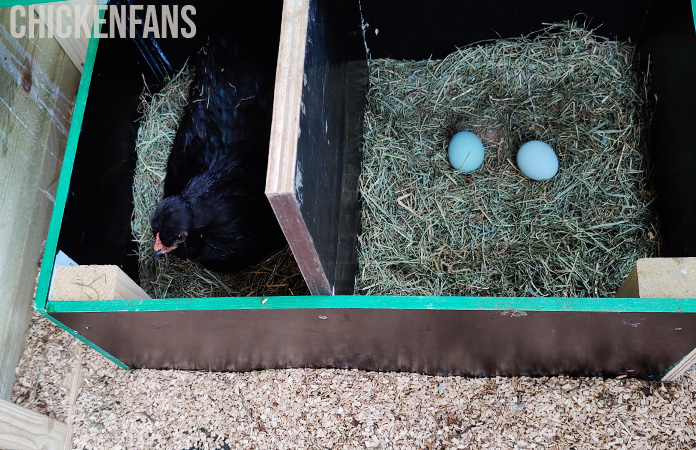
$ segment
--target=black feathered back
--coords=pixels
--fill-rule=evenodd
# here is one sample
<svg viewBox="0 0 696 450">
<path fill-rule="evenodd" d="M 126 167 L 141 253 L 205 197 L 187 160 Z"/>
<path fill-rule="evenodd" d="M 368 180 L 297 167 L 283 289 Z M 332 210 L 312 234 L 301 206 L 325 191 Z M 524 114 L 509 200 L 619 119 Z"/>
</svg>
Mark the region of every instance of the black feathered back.
<svg viewBox="0 0 696 450">
<path fill-rule="evenodd" d="M 264 193 L 271 123 L 277 49 L 277 37 L 272 47 L 263 44 L 273 36 L 255 36 L 253 30 L 235 30 L 211 35 L 207 43 L 194 57 L 195 74 L 190 93 L 190 100 L 178 130 L 168 162 L 164 188 L 164 198 L 177 195 L 193 212 L 193 223 L 185 241 L 171 253 L 195 261 L 215 270 L 233 271 L 252 263 L 285 245 L 282 233 Z M 160 224 L 161 218 L 152 216 L 153 232 L 159 232 L 153 225 Z"/>
<path fill-rule="evenodd" d="M 249 168 L 244 174 L 252 182 L 258 182 L 257 177 L 262 177 L 264 184 L 270 134 L 275 70 L 275 59 L 257 53 L 229 35 L 216 33 L 211 36 L 206 44 L 195 57 L 194 66 L 195 73 L 189 96 L 190 100 L 176 136 L 168 163 L 164 189 L 164 197 L 181 193 L 191 179 L 224 157 L 228 157 Z M 238 143 L 245 143 L 246 154 L 238 154 Z"/>
</svg>

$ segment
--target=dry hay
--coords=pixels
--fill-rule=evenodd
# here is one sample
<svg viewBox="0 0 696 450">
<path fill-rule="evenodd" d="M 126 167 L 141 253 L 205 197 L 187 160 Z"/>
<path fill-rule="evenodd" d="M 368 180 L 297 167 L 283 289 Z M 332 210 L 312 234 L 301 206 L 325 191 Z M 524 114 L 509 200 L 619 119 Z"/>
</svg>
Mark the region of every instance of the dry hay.
<svg viewBox="0 0 696 450">
<path fill-rule="evenodd" d="M 359 274 L 355 290 L 363 294 L 426 295 L 603 297 L 614 293 L 638 258 L 656 254 L 656 222 L 651 206 L 654 196 L 650 186 L 644 147 L 647 125 L 645 80 L 635 71 L 634 48 L 628 43 L 607 40 L 573 23 L 554 24 L 533 35 L 463 48 L 441 60 L 420 61 L 372 60 L 365 120 L 364 155 L 361 184 L 363 211 Z M 540 182 L 529 180 L 516 168 L 515 155 L 522 143 L 537 139 L 549 143 L 559 155 L 560 171 L 552 180 Z M 471 130 L 481 138 L 487 151 L 483 165 L 475 173 L 465 175 L 453 170 L 447 159 L 447 147 L 450 137 L 460 130 Z"/>
<path fill-rule="evenodd" d="M 192 298 L 229 296 L 294 295 L 306 294 L 308 290 L 289 248 L 279 251 L 257 265 L 239 273 L 223 274 L 211 271 L 198 264 L 168 255 L 157 262 L 153 260 L 154 237 L 151 230 L 149 220 L 151 213 L 161 198 L 169 153 L 188 98 L 189 88 L 193 78 L 193 72 L 185 67 L 157 93 L 152 94 L 146 90 L 142 96 L 141 111 L 143 115 L 136 142 L 137 159 L 133 186 L 134 208 L 132 220 L 132 229 L 138 248 L 140 286 L 153 298 Z"/>
</svg>

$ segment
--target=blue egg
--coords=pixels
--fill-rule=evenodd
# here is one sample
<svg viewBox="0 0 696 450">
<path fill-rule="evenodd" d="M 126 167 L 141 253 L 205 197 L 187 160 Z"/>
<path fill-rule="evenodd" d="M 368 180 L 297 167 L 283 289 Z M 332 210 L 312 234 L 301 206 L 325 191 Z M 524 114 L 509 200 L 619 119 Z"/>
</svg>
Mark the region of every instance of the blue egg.
<svg viewBox="0 0 696 450">
<path fill-rule="evenodd" d="M 473 133 L 466 131 L 461 131 L 454 135 L 451 140 L 448 147 L 448 155 L 450 164 L 456 169 L 464 173 L 469 173 L 474 171 L 480 167 L 484 159 L 484 148 L 480 139 Z"/>
<path fill-rule="evenodd" d="M 559 169 L 559 160 L 553 149 L 547 144 L 541 141 L 534 140 L 526 143 L 519 148 L 516 159 L 518 167 L 522 173 L 531 179 L 539 181 L 549 179 L 555 176 Z"/>
</svg>

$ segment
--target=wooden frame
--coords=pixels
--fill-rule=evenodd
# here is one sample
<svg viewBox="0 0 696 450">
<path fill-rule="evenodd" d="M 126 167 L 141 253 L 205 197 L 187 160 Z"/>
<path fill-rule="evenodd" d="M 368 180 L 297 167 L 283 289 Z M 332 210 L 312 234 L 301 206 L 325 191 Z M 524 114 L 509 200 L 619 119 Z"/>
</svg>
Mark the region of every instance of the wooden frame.
<svg viewBox="0 0 696 450">
<path fill-rule="evenodd" d="M 689 363 L 684 358 L 696 345 L 696 298 L 526 298 L 333 296 L 109 300 L 55 301 L 47 299 L 74 163 L 97 52 L 97 41 L 90 41 L 59 187 L 36 298 L 36 309 L 122 367 L 174 368 L 204 370 L 247 370 L 278 367 L 351 367 L 376 370 L 409 370 L 435 374 L 482 375 L 547 375 L 551 374 L 623 376 L 662 379 L 671 370 Z M 318 160 L 338 165 L 346 155 L 330 157 L 318 150 L 328 148 L 329 120 L 316 122 L 321 89 L 307 90 L 313 86 L 335 86 L 352 69 L 346 65 L 333 72 L 321 65 L 338 51 L 322 44 L 322 11 L 337 2 L 306 0 L 286 0 L 274 114 L 267 193 L 314 293 L 336 293 L 339 255 L 334 245 L 319 245 L 323 239 L 313 213 L 324 214 L 323 208 L 305 209 L 309 202 L 302 189 L 310 185 L 301 154 L 322 153 Z M 344 191 L 351 191 L 350 170 L 344 170 L 341 180 L 332 179 L 328 217 L 334 217 Z M 346 100 L 351 92 L 346 87 L 333 113 L 343 108 L 346 117 L 353 102 Z M 352 129 L 336 125 L 338 135 L 347 136 Z M 305 120 L 325 127 L 302 128 Z M 333 231 L 326 234 L 335 240 L 341 236 Z M 316 173 L 325 179 L 329 170 Z M 572 8 L 566 4 L 558 4 L 558 8 Z M 336 220 L 331 227 L 341 229 Z M 311 109 L 308 100 L 317 101 Z"/>
</svg>

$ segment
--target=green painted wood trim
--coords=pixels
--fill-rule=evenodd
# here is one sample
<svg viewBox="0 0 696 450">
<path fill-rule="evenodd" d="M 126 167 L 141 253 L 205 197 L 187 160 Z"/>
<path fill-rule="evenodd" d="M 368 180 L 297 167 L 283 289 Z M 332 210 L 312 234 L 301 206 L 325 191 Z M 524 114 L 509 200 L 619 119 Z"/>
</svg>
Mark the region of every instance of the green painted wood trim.
<svg viewBox="0 0 696 450">
<path fill-rule="evenodd" d="M 674 313 L 696 313 L 696 299 L 634 299 L 612 298 L 521 298 L 449 297 L 445 296 L 421 297 L 369 296 L 291 296 L 286 297 L 242 297 L 220 298 L 173 299 L 119 300 L 85 301 L 48 301 L 47 313 L 88 312 L 160 311 L 231 310 L 315 309 L 319 311 L 329 309 L 465 310 L 484 310 L 497 311 L 514 310 L 537 311 L 615 312 Z"/>
<path fill-rule="evenodd" d="M 70 181 L 83 120 L 98 46 L 98 39 L 90 37 L 86 57 L 76 99 L 60 176 L 46 242 L 44 255 L 35 298 L 35 305 L 37 310 L 41 311 L 45 309 L 57 246 L 58 239 L 69 189 Z"/>
<path fill-rule="evenodd" d="M 49 315 L 46 311 L 48 293 L 57 247 L 57 243 L 66 203 L 75 155 L 81 129 L 98 46 L 98 38 L 90 38 L 85 61 L 76 99 L 69 133 L 51 219 L 35 299 L 35 307 L 43 315 L 55 324 L 87 345 L 123 369 L 128 369 L 129 367 L 75 331 Z M 105 11 L 100 11 L 101 19 Z"/>
</svg>

